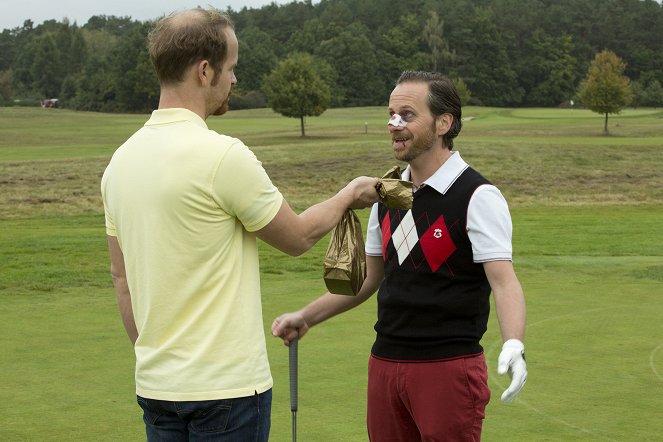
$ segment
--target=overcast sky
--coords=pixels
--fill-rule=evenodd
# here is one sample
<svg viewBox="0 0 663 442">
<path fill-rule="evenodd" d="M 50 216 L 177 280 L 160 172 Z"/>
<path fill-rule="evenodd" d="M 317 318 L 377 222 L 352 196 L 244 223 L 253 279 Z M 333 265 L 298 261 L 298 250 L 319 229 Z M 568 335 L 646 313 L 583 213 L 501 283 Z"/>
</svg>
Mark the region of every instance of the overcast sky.
<svg viewBox="0 0 663 442">
<path fill-rule="evenodd" d="M 75 22 L 80 26 L 84 25 L 91 16 L 98 15 L 128 16 L 136 20 L 143 21 L 156 18 L 174 11 L 199 6 L 207 7 L 209 5 L 225 11 L 229 7 L 238 12 L 242 7 L 257 8 L 271 3 L 284 4 L 290 3 L 294 0 L 147 0 L 0 0 L 0 30 L 14 28 L 22 25 L 26 19 L 31 19 L 36 26 L 50 19 L 61 21 L 66 17 L 71 23 Z"/>
</svg>

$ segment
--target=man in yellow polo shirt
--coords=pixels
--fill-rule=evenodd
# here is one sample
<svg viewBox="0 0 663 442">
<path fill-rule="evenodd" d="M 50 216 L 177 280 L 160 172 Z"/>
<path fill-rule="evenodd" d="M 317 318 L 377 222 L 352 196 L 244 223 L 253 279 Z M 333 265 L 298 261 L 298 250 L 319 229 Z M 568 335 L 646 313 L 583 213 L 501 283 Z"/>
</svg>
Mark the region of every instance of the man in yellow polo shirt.
<svg viewBox="0 0 663 442">
<path fill-rule="evenodd" d="M 113 280 L 124 326 L 134 346 L 136 357 L 136 391 L 145 421 L 148 440 L 175 440 L 267 441 L 269 436 L 272 380 L 267 357 L 263 327 L 256 237 L 285 252 L 297 256 L 310 248 L 337 224 L 346 209 L 368 207 L 378 200 L 375 178 L 362 177 L 355 179 L 331 198 L 296 215 L 262 168 L 261 163 L 241 141 L 207 129 L 206 117 L 225 114 L 235 78 L 234 71 L 238 57 L 238 44 L 232 22 L 219 11 L 196 8 L 160 19 L 149 36 L 149 49 L 161 86 L 159 107 L 143 127 L 118 148 L 105 171 L 101 184 Z"/>
</svg>

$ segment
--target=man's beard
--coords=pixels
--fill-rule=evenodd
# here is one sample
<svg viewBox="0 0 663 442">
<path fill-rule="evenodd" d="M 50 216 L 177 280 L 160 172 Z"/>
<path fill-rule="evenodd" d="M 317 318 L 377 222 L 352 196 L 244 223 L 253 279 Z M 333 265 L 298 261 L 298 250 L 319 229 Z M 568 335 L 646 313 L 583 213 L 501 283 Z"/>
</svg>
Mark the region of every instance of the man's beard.
<svg viewBox="0 0 663 442">
<path fill-rule="evenodd" d="M 232 94 L 232 83 L 230 89 L 226 98 L 222 103 L 216 110 L 212 112 L 212 115 L 219 116 L 225 114 L 229 109 L 229 101 Z M 221 76 L 221 72 L 220 71 L 216 73 L 211 82 L 211 86 L 216 86 L 220 80 Z"/>
<path fill-rule="evenodd" d="M 435 130 L 435 124 L 433 123 L 430 131 L 418 139 L 410 138 L 411 145 L 409 149 L 403 152 L 394 152 L 394 155 L 397 160 L 403 161 L 409 163 L 424 153 L 431 149 L 434 144 L 436 139 Z"/>
<path fill-rule="evenodd" d="M 228 97 L 211 115 L 218 116 L 225 114 L 229 109 L 229 107 L 230 93 Z"/>
<path fill-rule="evenodd" d="M 229 109 L 229 104 L 230 98 L 233 92 L 232 87 L 231 87 L 226 98 L 221 104 L 212 114 L 212 115 L 219 116 L 225 114 Z"/>
</svg>

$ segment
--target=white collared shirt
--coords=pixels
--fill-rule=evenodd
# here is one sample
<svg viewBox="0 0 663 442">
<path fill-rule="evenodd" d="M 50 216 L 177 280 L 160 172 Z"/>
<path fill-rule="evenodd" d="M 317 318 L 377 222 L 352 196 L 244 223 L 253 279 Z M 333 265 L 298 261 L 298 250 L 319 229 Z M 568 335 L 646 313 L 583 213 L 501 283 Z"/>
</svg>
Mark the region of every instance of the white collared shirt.
<svg viewBox="0 0 663 442">
<path fill-rule="evenodd" d="M 487 184 L 478 187 L 472 196 L 468 205 L 467 224 L 466 229 L 472 245 L 474 263 L 478 263 L 499 260 L 512 260 L 512 224 L 507 202 L 497 187 Z M 454 151 L 449 159 L 430 177 L 421 186 L 430 186 L 440 193 L 444 195 L 460 176 L 469 166 L 461 157 L 459 152 Z M 368 256 L 382 256 L 382 235 L 378 217 L 377 203 L 373 205 L 369 219 L 365 249 Z M 409 165 L 402 174 L 402 179 L 409 180 L 410 170 Z"/>
</svg>

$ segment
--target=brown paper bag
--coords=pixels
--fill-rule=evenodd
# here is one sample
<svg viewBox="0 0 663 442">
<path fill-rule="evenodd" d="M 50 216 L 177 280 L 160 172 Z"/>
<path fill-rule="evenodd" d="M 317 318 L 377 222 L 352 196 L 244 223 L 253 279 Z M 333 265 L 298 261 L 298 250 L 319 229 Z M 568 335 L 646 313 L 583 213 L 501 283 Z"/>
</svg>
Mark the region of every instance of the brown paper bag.
<svg viewBox="0 0 663 442">
<path fill-rule="evenodd" d="M 412 190 L 413 186 L 412 182 L 401 180 L 400 166 L 393 166 L 378 182 L 376 189 L 380 198 L 380 201 L 390 208 L 397 209 L 409 209 L 412 207 L 413 195 Z"/>
<path fill-rule="evenodd" d="M 366 276 L 366 266 L 365 249 L 361 223 L 353 210 L 348 209 L 337 226 L 333 230 L 324 261 L 324 279 L 327 289 L 332 293 L 346 295 L 356 295 L 360 289 Z"/>
<path fill-rule="evenodd" d="M 360 289 L 366 276 L 366 265 L 365 248 L 361 223 L 353 210 L 349 209 L 345 213 L 341 220 L 332 232 L 330 241 L 324 261 L 324 280 L 327 288 L 331 293 L 346 295 L 356 295 Z M 411 209 L 413 197 L 412 191 L 413 183 L 402 180 L 399 166 L 394 166 L 378 182 L 376 189 L 381 200 L 388 208 Z"/>
</svg>

